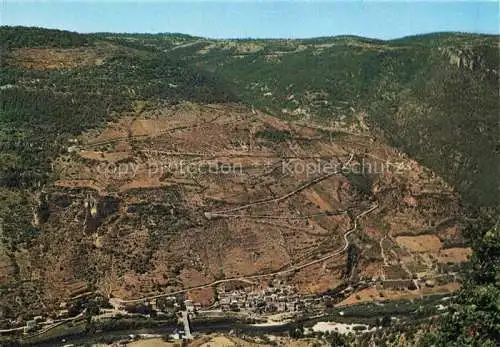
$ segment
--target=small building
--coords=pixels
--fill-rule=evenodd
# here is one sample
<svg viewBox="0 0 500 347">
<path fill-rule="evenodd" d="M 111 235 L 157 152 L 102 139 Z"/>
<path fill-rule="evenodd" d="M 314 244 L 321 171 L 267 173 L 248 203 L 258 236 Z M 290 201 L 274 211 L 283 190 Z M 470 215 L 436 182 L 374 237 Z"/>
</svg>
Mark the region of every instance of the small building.
<svg viewBox="0 0 500 347">
<path fill-rule="evenodd" d="M 24 327 L 24 333 L 27 333 L 35 329 L 37 325 L 37 322 L 34 320 L 31 320 L 27 321 L 25 326 Z"/>
<path fill-rule="evenodd" d="M 59 318 L 65 318 L 69 316 L 69 311 L 67 309 L 63 309 L 63 310 L 58 311 L 57 316 Z"/>
<path fill-rule="evenodd" d="M 184 302 L 186 309 L 187 312 L 195 312 L 195 306 L 191 300 L 185 300 Z"/>
</svg>

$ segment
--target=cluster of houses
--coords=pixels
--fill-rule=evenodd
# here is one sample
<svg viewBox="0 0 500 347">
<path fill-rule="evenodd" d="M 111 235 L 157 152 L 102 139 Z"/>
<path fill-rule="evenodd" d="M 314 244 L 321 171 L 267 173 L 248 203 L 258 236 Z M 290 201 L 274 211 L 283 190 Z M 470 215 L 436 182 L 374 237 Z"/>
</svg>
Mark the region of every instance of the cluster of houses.
<svg viewBox="0 0 500 347">
<path fill-rule="evenodd" d="M 303 311 L 308 308 L 312 308 L 322 303 L 322 298 L 315 295 L 306 296 L 297 294 L 296 288 L 291 285 L 280 285 L 272 287 L 248 292 L 242 290 L 237 290 L 227 291 L 223 288 L 220 289 L 218 295 L 218 307 L 224 311 L 243 311 L 260 314 L 267 313 L 294 313 Z"/>
</svg>

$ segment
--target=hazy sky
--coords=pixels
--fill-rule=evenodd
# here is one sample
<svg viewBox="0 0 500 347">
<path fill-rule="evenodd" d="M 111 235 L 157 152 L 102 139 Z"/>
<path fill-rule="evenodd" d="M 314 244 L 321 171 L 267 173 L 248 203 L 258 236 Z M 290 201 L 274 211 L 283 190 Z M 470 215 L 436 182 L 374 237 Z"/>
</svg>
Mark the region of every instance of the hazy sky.
<svg viewBox="0 0 500 347">
<path fill-rule="evenodd" d="M 418 2 L 414 1 L 273 1 L 269 0 L 251 1 L 130 1 L 26 1 L 0 0 L 0 21 L 2 25 L 15 25 L 38 26 L 71 30 L 82 32 L 178 32 L 215 38 L 250 37 L 277 37 L 296 38 L 350 34 L 386 39 L 415 34 L 439 31 L 456 31 L 499 34 L 499 11 L 497 2 L 463 1 Z"/>
</svg>

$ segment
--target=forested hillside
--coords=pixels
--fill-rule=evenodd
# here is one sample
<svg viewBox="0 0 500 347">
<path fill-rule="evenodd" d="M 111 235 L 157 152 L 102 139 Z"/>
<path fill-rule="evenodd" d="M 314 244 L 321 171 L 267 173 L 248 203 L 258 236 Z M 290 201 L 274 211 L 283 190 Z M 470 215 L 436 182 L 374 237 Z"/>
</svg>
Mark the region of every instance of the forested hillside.
<svg viewBox="0 0 500 347">
<path fill-rule="evenodd" d="M 444 33 L 404 38 L 387 42 L 353 37 L 345 37 L 289 41 L 233 41 L 221 43 L 206 43 L 203 49 L 193 52 L 192 47 L 186 48 L 185 56 L 180 50 L 175 53 L 194 65 L 221 75 L 233 84 L 233 89 L 248 103 L 287 118 L 311 118 L 328 123 L 350 124 L 362 115 L 365 121 L 392 143 L 448 179 L 463 195 L 470 206 L 495 208 L 499 203 L 497 191 L 491 188 L 494 181 L 498 184 L 499 168 L 491 163 L 499 161 L 498 142 L 498 48 L 497 37 Z"/>
<path fill-rule="evenodd" d="M 145 104 L 175 104 L 186 101 L 205 103 L 223 102 L 235 100 L 231 90 L 227 89 L 213 74 L 197 70 L 177 60 L 170 60 L 168 56 L 152 53 L 145 49 L 138 50 L 127 45 L 119 45 L 116 39 L 107 40 L 64 31 L 16 27 L 0 27 L 0 38 L 2 42 L 0 84 L 0 188 L 7 203 L 0 207 L 0 217 L 3 221 L 3 234 L 12 239 L 14 244 L 31 239 L 38 232 L 30 224 L 31 212 L 26 210 L 27 202 L 24 191 L 36 191 L 54 180 L 51 164 L 54 158 L 68 147 L 69 140 L 87 130 L 102 128 L 106 122 L 114 119 L 121 113 L 133 112 L 133 100 L 140 100 Z M 85 46 L 85 51 L 71 51 L 74 56 L 97 53 L 102 61 L 89 66 L 78 66 L 68 69 L 28 69 L 18 65 L 13 52 L 23 48 L 22 54 L 30 54 L 29 48 L 53 49 L 77 49 Z M 35 55 L 33 59 L 44 59 Z"/>
</svg>

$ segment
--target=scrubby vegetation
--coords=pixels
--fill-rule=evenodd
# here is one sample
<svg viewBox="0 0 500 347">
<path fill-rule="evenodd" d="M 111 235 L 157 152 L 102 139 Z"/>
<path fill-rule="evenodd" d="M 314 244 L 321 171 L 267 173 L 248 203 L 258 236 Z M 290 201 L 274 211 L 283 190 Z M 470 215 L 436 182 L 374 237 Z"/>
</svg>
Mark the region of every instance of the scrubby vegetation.
<svg viewBox="0 0 500 347">
<path fill-rule="evenodd" d="M 271 129 L 265 129 L 267 130 L 263 130 L 256 133 L 256 137 L 275 142 L 281 142 L 287 140 L 291 138 L 291 135 L 289 131 L 282 131 Z"/>
<path fill-rule="evenodd" d="M 0 47 L 4 49 L 24 47 L 51 47 L 64 48 L 81 46 L 89 43 L 88 36 L 74 32 L 59 30 L 50 30 L 34 27 L 18 27 L 0 26 Z"/>
</svg>

